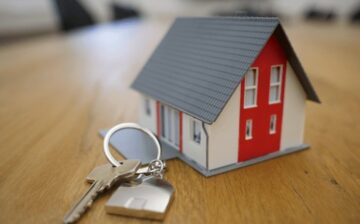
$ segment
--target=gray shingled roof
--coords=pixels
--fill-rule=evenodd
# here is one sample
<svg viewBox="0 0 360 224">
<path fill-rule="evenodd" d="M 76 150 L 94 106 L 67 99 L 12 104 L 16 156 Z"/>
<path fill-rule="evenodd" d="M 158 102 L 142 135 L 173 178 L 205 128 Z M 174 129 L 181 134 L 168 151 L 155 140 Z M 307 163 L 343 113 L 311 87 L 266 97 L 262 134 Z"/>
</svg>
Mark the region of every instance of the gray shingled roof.
<svg viewBox="0 0 360 224">
<path fill-rule="evenodd" d="M 277 18 L 249 17 L 210 17 L 208 18 L 177 18 L 170 29 L 132 85 L 133 88 L 141 92 L 190 115 L 210 124 L 215 121 L 245 74 L 272 34 L 275 33 L 283 46 L 295 71 L 307 94 L 308 99 L 319 102 L 318 98 L 298 60 Z"/>
</svg>

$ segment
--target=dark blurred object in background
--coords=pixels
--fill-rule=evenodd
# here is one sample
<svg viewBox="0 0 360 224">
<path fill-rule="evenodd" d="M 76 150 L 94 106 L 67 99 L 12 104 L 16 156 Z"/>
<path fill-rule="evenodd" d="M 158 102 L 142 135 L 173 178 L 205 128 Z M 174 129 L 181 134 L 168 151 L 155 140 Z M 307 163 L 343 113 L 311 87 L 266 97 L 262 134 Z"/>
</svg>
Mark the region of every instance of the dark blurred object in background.
<svg viewBox="0 0 360 224">
<path fill-rule="evenodd" d="M 213 13 L 216 16 L 252 16 L 269 17 L 280 17 L 280 15 L 275 13 L 272 11 L 263 11 L 257 10 L 250 8 L 245 8 L 247 7 L 236 10 L 236 9 L 232 11 L 220 11 Z"/>
<path fill-rule="evenodd" d="M 118 4 L 114 3 L 111 5 L 112 13 L 112 20 L 117 21 L 115 20 L 120 20 L 130 18 L 139 17 L 140 15 L 140 14 L 136 9 L 129 7 L 122 6 Z"/>
<path fill-rule="evenodd" d="M 54 1 L 56 8 L 57 13 L 59 17 L 60 25 L 61 30 L 66 31 L 70 31 L 79 28 L 92 25 L 96 23 L 88 11 L 78 1 L 79 0 L 54 0 Z"/>
<path fill-rule="evenodd" d="M 359 0 L 348 0 L 344 1 L 332 0 L 325 0 L 321 1 L 311 0 L 300 0 L 296 1 L 278 0 L 160 0 L 153 1 L 147 0 L 40 0 L 0 0 L 0 45 L 46 35 L 55 35 L 62 31 L 68 31 L 96 24 L 106 23 L 136 17 L 140 17 L 143 19 L 156 19 L 163 20 L 172 19 L 178 16 L 188 16 L 192 17 L 207 16 L 276 16 L 281 18 L 282 22 L 292 23 L 300 21 L 305 18 L 310 22 L 317 21 L 333 22 L 334 26 L 338 22 L 359 22 L 360 12 Z"/>
<path fill-rule="evenodd" d="M 330 22 L 335 20 L 336 18 L 336 14 L 332 11 L 322 10 L 314 8 L 309 8 L 309 9 L 305 11 L 305 15 L 304 15 L 306 20 L 313 21 L 323 21 Z"/>
<path fill-rule="evenodd" d="M 355 23 L 360 23 L 360 5 L 356 8 L 357 9 L 353 11 L 350 16 L 350 22 Z"/>
</svg>

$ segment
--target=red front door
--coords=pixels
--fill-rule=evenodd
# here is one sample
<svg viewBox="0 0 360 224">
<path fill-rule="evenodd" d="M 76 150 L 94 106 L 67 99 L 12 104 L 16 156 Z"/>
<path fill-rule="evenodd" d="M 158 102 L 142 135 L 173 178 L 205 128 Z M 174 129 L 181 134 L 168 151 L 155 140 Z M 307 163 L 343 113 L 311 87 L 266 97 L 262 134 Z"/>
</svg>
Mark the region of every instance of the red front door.
<svg viewBox="0 0 360 224">
<path fill-rule="evenodd" d="M 251 67 L 251 68 L 241 83 L 240 108 L 239 143 L 238 161 L 244 161 L 277 151 L 280 149 L 281 128 L 282 124 L 283 104 L 285 84 L 286 61 L 287 61 L 285 54 L 282 48 L 274 35 L 269 40 Z"/>
</svg>

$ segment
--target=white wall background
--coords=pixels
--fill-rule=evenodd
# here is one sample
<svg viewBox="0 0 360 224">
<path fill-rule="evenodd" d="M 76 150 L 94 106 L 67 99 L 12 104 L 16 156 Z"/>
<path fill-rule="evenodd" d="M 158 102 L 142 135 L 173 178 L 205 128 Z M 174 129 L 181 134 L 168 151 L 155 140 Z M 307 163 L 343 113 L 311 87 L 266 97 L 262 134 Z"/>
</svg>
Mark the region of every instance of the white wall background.
<svg viewBox="0 0 360 224">
<path fill-rule="evenodd" d="M 52 1 L 48 0 L 0 0 L 0 36 L 9 36 L 25 34 L 32 33 L 36 33 L 48 31 L 55 31 L 57 28 L 57 18 L 54 7 Z"/>
</svg>

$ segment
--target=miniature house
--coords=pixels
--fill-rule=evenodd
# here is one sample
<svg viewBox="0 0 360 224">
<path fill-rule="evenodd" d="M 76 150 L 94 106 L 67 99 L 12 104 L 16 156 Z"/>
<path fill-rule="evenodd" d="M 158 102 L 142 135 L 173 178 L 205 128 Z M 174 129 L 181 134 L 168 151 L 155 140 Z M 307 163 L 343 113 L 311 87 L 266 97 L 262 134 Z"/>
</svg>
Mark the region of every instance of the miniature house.
<svg viewBox="0 0 360 224">
<path fill-rule="evenodd" d="M 305 114 L 305 103 L 307 99 L 315 102 L 319 100 L 284 31 L 277 18 L 249 17 L 212 17 L 208 18 L 178 18 L 165 36 L 131 86 L 144 96 L 141 104 L 139 123 L 156 133 L 165 149 L 176 151 L 178 157 L 205 175 L 209 176 L 303 149 L 308 147 L 303 141 Z"/>
</svg>

